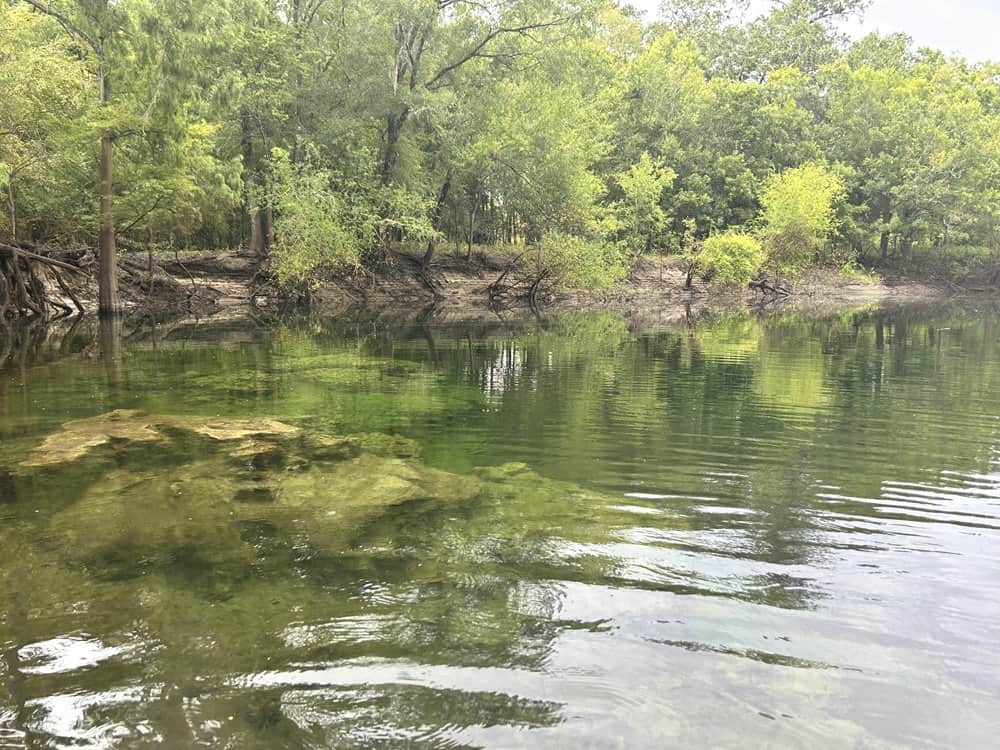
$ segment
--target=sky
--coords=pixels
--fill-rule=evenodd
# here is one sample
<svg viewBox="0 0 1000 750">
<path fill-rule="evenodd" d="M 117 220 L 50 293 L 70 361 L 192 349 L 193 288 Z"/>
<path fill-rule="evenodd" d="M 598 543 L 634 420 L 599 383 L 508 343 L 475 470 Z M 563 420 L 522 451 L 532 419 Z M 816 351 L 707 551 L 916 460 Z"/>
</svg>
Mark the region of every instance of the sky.
<svg viewBox="0 0 1000 750">
<path fill-rule="evenodd" d="M 1000 0 L 874 0 L 862 23 L 849 21 L 845 29 L 855 37 L 871 31 L 886 33 L 902 32 L 912 37 L 918 46 L 932 47 L 950 53 L 958 53 L 973 61 L 1000 60 Z M 630 0 L 632 4 L 650 14 L 654 13 L 660 0 Z M 767 8 L 769 4 L 764 0 L 753 0 L 755 9 Z"/>
</svg>

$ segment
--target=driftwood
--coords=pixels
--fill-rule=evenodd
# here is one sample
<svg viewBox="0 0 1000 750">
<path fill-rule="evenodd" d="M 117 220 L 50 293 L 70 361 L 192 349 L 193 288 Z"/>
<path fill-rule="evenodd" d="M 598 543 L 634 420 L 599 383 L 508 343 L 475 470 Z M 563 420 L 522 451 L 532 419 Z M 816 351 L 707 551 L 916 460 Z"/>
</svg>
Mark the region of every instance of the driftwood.
<svg viewBox="0 0 1000 750">
<path fill-rule="evenodd" d="M 781 298 L 786 298 L 792 296 L 792 292 L 790 290 L 776 282 L 772 284 L 763 278 L 750 280 L 749 289 L 768 295 Z"/>
</svg>

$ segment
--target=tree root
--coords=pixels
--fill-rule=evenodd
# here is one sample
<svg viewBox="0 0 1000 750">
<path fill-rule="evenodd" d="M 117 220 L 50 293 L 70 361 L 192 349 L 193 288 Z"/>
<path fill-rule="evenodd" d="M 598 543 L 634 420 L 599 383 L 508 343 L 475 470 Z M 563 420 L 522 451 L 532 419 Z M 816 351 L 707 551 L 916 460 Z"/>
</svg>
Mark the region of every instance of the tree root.
<svg viewBox="0 0 1000 750">
<path fill-rule="evenodd" d="M 82 305 L 62 276 L 61 271 L 84 273 L 81 269 L 64 262 L 35 253 L 15 245 L 0 243 L 0 318 L 7 319 L 14 317 L 35 317 L 44 320 L 62 317 L 73 313 L 73 308 L 48 293 L 43 278 L 43 274 L 50 274 L 55 280 L 60 289 L 71 299 L 79 312 L 83 311 Z"/>
</svg>

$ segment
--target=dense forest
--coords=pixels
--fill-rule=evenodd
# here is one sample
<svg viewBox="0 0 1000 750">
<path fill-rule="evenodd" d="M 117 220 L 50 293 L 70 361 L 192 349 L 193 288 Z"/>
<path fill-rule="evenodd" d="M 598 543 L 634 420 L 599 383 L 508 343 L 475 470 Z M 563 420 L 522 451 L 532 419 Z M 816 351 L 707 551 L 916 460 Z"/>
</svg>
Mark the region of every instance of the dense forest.
<svg viewBox="0 0 1000 750">
<path fill-rule="evenodd" d="M 0 9 L 0 185 L 6 210 L 0 213 L 0 296 L 3 309 L 31 308 L 38 267 L 60 274 L 49 248 L 92 247 L 99 267 L 101 311 L 118 312 L 117 257 L 128 252 L 239 249 L 258 257 L 267 276 L 290 292 L 307 292 L 326 275 L 391 262 L 393 251 L 405 247 L 428 268 L 442 252 L 469 254 L 481 246 L 531 266 L 537 283 L 595 288 L 616 283 L 643 254 L 674 254 L 686 259 L 692 277 L 743 285 L 755 278 L 787 279 L 816 264 L 851 268 L 861 259 L 994 253 L 1000 237 L 1000 67 L 917 48 L 902 34 L 849 40 L 841 31 L 843 18 L 865 12 L 866 0 L 777 0 L 768 14 L 747 19 L 741 0 L 665 0 L 655 21 L 613 0 L 76 0 L 3 0 Z"/>
</svg>

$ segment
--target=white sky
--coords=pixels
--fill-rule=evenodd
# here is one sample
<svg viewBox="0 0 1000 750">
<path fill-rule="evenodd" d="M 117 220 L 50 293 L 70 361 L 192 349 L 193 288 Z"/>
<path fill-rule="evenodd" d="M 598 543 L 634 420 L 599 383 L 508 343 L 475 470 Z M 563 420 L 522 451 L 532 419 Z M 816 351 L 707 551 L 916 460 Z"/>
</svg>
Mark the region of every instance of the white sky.
<svg viewBox="0 0 1000 750">
<path fill-rule="evenodd" d="M 878 31 L 885 34 L 899 32 L 905 33 L 912 37 L 918 46 L 932 47 L 950 53 L 959 53 L 973 61 L 1000 60 L 1000 0 L 874 0 L 862 24 L 852 20 L 846 27 L 852 35 L 859 36 L 870 31 Z M 659 0 L 631 0 L 631 4 L 645 11 L 650 18 L 655 14 Z M 770 6 L 766 0 L 754 0 L 753 7 L 757 12 Z"/>
</svg>

